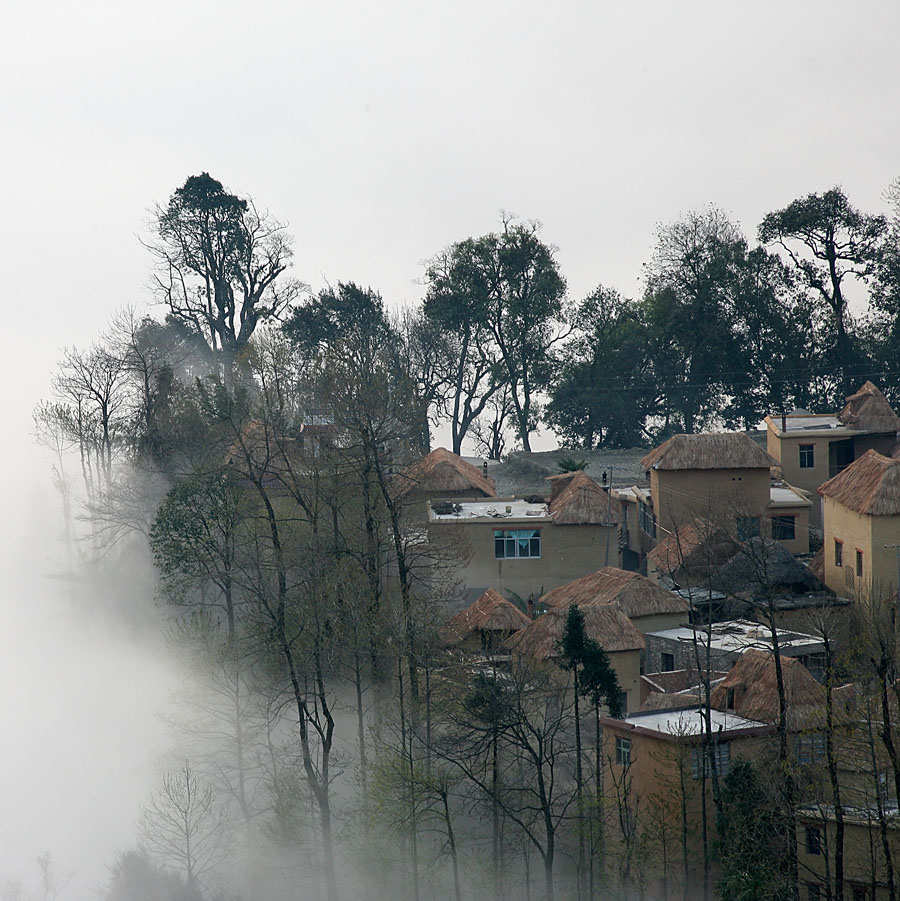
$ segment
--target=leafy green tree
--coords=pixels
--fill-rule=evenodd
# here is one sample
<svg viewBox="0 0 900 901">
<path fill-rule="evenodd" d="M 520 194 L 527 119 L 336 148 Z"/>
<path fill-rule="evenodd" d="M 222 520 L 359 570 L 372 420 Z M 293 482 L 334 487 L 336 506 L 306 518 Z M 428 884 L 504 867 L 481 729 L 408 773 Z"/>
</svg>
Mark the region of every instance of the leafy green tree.
<svg viewBox="0 0 900 901">
<path fill-rule="evenodd" d="M 571 319 L 573 337 L 553 356 L 546 418 L 560 436 L 588 449 L 599 446 L 632 447 L 645 443 L 644 423 L 653 410 L 655 391 L 648 382 L 651 367 L 649 333 L 643 320 L 640 305 L 623 298 L 614 290 L 599 286 L 576 307 Z"/>
<path fill-rule="evenodd" d="M 747 371 L 743 350 L 737 340 L 733 327 L 740 263 L 746 251 L 746 243 L 738 228 L 718 209 L 710 207 L 658 228 L 656 245 L 648 268 L 647 289 L 642 304 L 644 317 L 650 333 L 650 356 L 653 366 L 649 381 L 658 387 L 657 412 L 662 419 L 661 438 L 674 431 L 695 432 L 711 424 L 724 406 L 727 381 L 731 373 Z"/>
<path fill-rule="evenodd" d="M 535 222 L 518 222 L 505 215 L 501 231 L 456 243 L 428 270 L 429 290 L 426 313 L 450 328 L 457 328 L 466 344 L 467 368 L 484 349 L 483 337 L 488 337 L 502 369 L 503 379 L 509 386 L 518 437 L 524 450 L 530 451 L 530 436 L 537 426 L 539 408 L 535 397 L 545 383 L 550 350 L 565 335 L 563 303 L 566 287 L 555 257 L 556 250 L 539 239 L 540 225 Z M 487 388 L 500 378 L 491 367 L 484 366 L 489 357 L 481 360 L 482 375 L 476 380 L 471 368 L 461 372 L 457 384 L 468 384 L 468 391 L 454 407 L 459 432 L 468 415 L 460 416 L 469 397 L 469 410 L 497 388 Z"/>
<path fill-rule="evenodd" d="M 424 318 L 441 338 L 436 356 L 441 362 L 445 380 L 444 411 L 450 423 L 453 453 L 460 454 L 466 436 L 500 388 L 502 370 L 497 360 L 488 323 L 488 295 L 482 272 L 477 263 L 478 255 L 474 241 L 470 239 L 453 245 L 430 261 L 426 269 L 427 294 L 423 306 Z"/>
<path fill-rule="evenodd" d="M 823 306 L 835 334 L 834 374 L 837 380 L 835 402 L 854 390 L 854 382 L 867 368 L 854 336 L 854 325 L 845 291 L 848 284 L 856 281 L 866 285 L 875 273 L 881 245 L 887 232 L 886 217 L 866 214 L 853 207 L 840 187 L 835 187 L 821 194 L 812 193 L 768 214 L 759 226 L 759 240 L 765 244 L 775 244 L 784 252 L 802 283 Z"/>
<path fill-rule="evenodd" d="M 719 896 L 724 901 L 779 901 L 793 896 L 788 877 L 787 844 L 796 840 L 795 835 L 785 835 L 784 822 L 778 811 L 778 799 L 771 796 L 756 769 L 748 761 L 740 760 L 735 763 L 724 780 L 719 815 L 719 853 L 722 871 L 718 886 Z"/>
<path fill-rule="evenodd" d="M 253 201 L 228 192 L 219 181 L 205 172 L 188 178 L 172 195 L 166 206 L 154 210 L 155 237 L 147 245 L 157 262 L 156 287 L 174 319 L 185 324 L 191 333 L 202 337 L 212 354 L 222 357 L 227 373 L 259 324 L 277 318 L 300 294 L 302 285 L 286 276 L 293 255 L 292 244 L 283 224 L 257 209 Z"/>
</svg>

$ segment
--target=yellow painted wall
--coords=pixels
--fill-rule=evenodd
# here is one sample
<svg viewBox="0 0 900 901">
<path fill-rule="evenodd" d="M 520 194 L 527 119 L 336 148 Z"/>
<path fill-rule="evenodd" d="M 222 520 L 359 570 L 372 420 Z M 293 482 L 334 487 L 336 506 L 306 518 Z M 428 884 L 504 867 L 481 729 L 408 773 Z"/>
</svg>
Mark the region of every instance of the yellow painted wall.
<svg viewBox="0 0 900 901">
<path fill-rule="evenodd" d="M 768 508 L 770 489 L 770 474 L 768 469 L 720 469 L 706 470 L 650 471 L 651 489 L 657 522 L 666 529 L 672 530 L 699 517 L 719 523 L 728 531 L 734 531 L 736 515 L 754 514 L 764 516 Z"/>
<path fill-rule="evenodd" d="M 872 525 L 873 517 L 857 514 L 830 498 L 823 497 L 824 526 L 824 568 L 826 585 L 837 594 L 853 598 L 866 597 L 871 587 L 873 542 Z M 857 578 L 855 571 L 855 552 L 858 547 L 863 553 L 863 579 Z M 843 566 L 837 566 L 835 559 L 835 540 L 843 541 Z"/>
<path fill-rule="evenodd" d="M 546 592 L 606 566 L 621 566 L 621 558 L 618 546 L 618 526 L 584 525 L 558 526 L 547 520 L 528 519 L 502 519 L 495 522 L 451 521 L 432 522 L 432 529 L 452 537 L 455 533 L 471 545 L 472 556 L 468 564 L 457 574 L 467 589 L 493 588 L 506 597 L 517 596 L 525 600 L 532 596 L 536 598 Z M 495 559 L 494 530 L 540 529 L 542 545 L 540 558 Z"/>
<path fill-rule="evenodd" d="M 782 516 L 795 516 L 795 540 L 780 540 L 781 544 L 794 554 L 809 553 L 810 507 L 804 505 L 795 507 L 769 507 L 769 517 Z"/>
</svg>

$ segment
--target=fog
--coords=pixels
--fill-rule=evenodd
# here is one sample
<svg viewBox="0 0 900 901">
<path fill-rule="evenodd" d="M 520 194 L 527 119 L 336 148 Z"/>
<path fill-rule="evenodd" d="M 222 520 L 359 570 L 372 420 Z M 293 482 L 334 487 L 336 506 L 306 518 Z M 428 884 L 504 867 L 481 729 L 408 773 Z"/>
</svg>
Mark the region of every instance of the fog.
<svg viewBox="0 0 900 901">
<path fill-rule="evenodd" d="M 372 284 L 393 304 L 421 296 L 422 261 L 456 239 L 496 228 L 500 208 L 542 220 L 576 299 L 601 281 L 634 296 L 656 224 L 713 201 L 753 234 L 760 217 L 796 197 L 841 183 L 859 208 L 881 211 L 881 192 L 896 175 L 900 125 L 892 112 L 899 63 L 895 48 L 900 12 L 896 4 L 770 3 L 732 7 L 707 1 L 681 5 L 545 3 L 444 4 L 303 4 L 169 3 L 143 8 L 99 2 L 71 5 L 43 2 L 12 7 L 2 40 L 0 116 L 6 214 L 0 223 L 4 260 L 4 352 L 0 357 L 3 410 L 3 504 L 0 519 L 0 705 L 3 739 L 0 754 L 0 879 L 32 876 L 36 857 L 50 849 L 59 870 L 74 872 L 63 899 L 89 898 L 115 850 L 132 843 L 137 810 L 159 779 L 160 762 L 171 748 L 164 718 L 175 677 L 146 566 L 131 562 L 120 578 L 91 584 L 67 580 L 49 457 L 31 439 L 31 409 L 45 396 L 62 346 L 90 344 L 118 308 L 148 303 L 149 260 L 139 241 L 150 209 L 193 173 L 208 170 L 234 191 L 249 193 L 289 224 L 297 243 L 296 273 L 317 288 L 340 279 Z"/>
<path fill-rule="evenodd" d="M 129 590 L 115 591 L 65 578 L 63 545 L 59 538 L 61 522 L 50 484 L 50 461 L 30 445 L 26 419 L 18 420 L 19 432 L 7 440 L 18 452 L 9 458 L 18 476 L 7 484 L 2 536 L 3 649 L 0 655 L 0 708 L 3 714 L 3 743 L 0 788 L 4 810 L 0 823 L 0 885 L 7 879 L 34 880 L 36 858 L 50 850 L 57 870 L 73 877 L 62 898 L 85 899 L 103 878 L 114 851 L 133 843 L 136 812 L 158 778 L 158 758 L 165 748 L 165 728 L 159 714 L 165 709 L 172 680 L 170 661 L 153 605 L 152 586 L 145 574 L 132 572 Z"/>
</svg>

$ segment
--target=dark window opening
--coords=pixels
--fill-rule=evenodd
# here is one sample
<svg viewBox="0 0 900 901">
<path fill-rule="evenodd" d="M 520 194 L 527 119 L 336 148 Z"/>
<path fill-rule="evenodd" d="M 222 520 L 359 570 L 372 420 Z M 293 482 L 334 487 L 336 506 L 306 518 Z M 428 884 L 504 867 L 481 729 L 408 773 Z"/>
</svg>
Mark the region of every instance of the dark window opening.
<svg viewBox="0 0 900 901">
<path fill-rule="evenodd" d="M 796 539 L 796 517 L 793 515 L 782 515 L 772 517 L 772 538 L 776 540 L 788 541 Z"/>
<path fill-rule="evenodd" d="M 834 547 L 834 565 L 838 567 L 843 567 L 843 542 L 835 538 Z"/>
<path fill-rule="evenodd" d="M 799 447 L 799 468 L 814 468 L 814 445 L 810 444 L 801 444 Z"/>
<path fill-rule="evenodd" d="M 747 541 L 760 535 L 760 518 L 757 516 L 739 516 L 737 519 L 737 536 L 739 541 Z"/>
<path fill-rule="evenodd" d="M 805 831 L 806 835 L 806 853 L 812 855 L 821 855 L 821 829 L 818 827 L 807 826 Z"/>
</svg>

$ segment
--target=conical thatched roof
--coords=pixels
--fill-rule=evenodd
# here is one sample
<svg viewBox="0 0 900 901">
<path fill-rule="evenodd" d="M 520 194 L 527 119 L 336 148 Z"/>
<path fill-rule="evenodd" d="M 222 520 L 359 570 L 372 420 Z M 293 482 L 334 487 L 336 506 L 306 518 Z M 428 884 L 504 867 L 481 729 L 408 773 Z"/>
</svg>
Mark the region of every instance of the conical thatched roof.
<svg viewBox="0 0 900 901">
<path fill-rule="evenodd" d="M 722 711 L 728 709 L 728 691 L 734 691 L 732 710 L 739 716 L 760 722 L 773 723 L 779 719 L 779 705 L 774 658 L 771 653 L 756 649 L 748 649 L 741 656 L 726 678 L 711 693 L 711 706 Z M 825 691 L 798 659 L 781 656 L 781 663 L 784 682 L 788 728 L 796 732 L 820 726 L 824 713 Z"/>
<path fill-rule="evenodd" d="M 495 485 L 493 479 L 487 477 L 475 466 L 467 462 L 457 455 L 444 448 L 436 448 L 420 460 L 408 467 L 395 478 L 395 495 L 400 496 L 416 490 L 434 496 L 445 494 L 469 494 L 473 496 L 496 497 Z"/>
<path fill-rule="evenodd" d="M 869 450 L 837 475 L 820 486 L 818 490 L 820 495 L 831 498 L 846 507 L 860 514 L 877 516 L 900 514 L 900 460 L 885 457 L 874 450 Z"/>
<path fill-rule="evenodd" d="M 680 570 L 709 570 L 719 566 L 731 557 L 734 552 L 735 542 L 723 529 L 716 527 L 704 520 L 698 519 L 684 524 L 661 540 L 648 554 L 647 558 L 657 571 L 670 576 Z"/>
<path fill-rule="evenodd" d="M 727 593 L 754 596 L 770 592 L 775 589 L 785 589 L 797 594 L 824 590 L 821 581 L 786 548 L 777 541 L 762 537 L 754 537 L 738 548 L 737 552 L 712 575 L 711 582 L 712 587 Z"/>
<path fill-rule="evenodd" d="M 613 605 L 592 605 L 582 608 L 587 635 L 596 641 L 609 653 L 626 651 L 643 650 L 645 646 L 644 638 L 627 617 Z M 535 620 L 525 629 L 511 636 L 506 645 L 513 653 L 540 661 L 556 659 L 560 654 L 559 644 L 564 634 L 568 609 L 552 609 Z"/>
<path fill-rule="evenodd" d="M 598 571 L 580 578 L 547 593 L 541 599 L 549 608 L 566 609 L 573 603 L 583 608 L 597 604 L 615 604 L 621 612 L 631 619 L 647 616 L 670 613 L 689 613 L 690 606 L 687 600 L 660 586 L 638 573 L 626 571 L 615 567 L 604 567 Z"/>
<path fill-rule="evenodd" d="M 745 433 L 705 433 L 701 434 L 679 434 L 672 437 L 645 456 L 640 462 L 642 469 L 671 470 L 746 469 L 768 468 L 777 465 L 776 461 Z"/>
<path fill-rule="evenodd" d="M 900 421 L 881 391 L 871 381 L 867 381 L 856 393 L 847 397 L 846 404 L 839 414 L 839 419 L 847 426 L 856 429 L 877 432 L 896 432 L 900 427 Z"/>
<path fill-rule="evenodd" d="M 614 525 L 621 521 L 621 509 L 619 501 L 582 471 L 578 471 L 548 478 L 551 483 L 551 496 L 548 507 L 551 517 L 556 525 L 582 525 L 591 524 Z"/>
<path fill-rule="evenodd" d="M 454 644 L 462 641 L 474 633 L 489 632 L 511 633 L 529 626 L 532 622 L 529 617 L 493 589 L 488 589 L 469 607 L 455 615 L 446 625 L 442 631 L 442 636 L 447 643 Z"/>
</svg>

